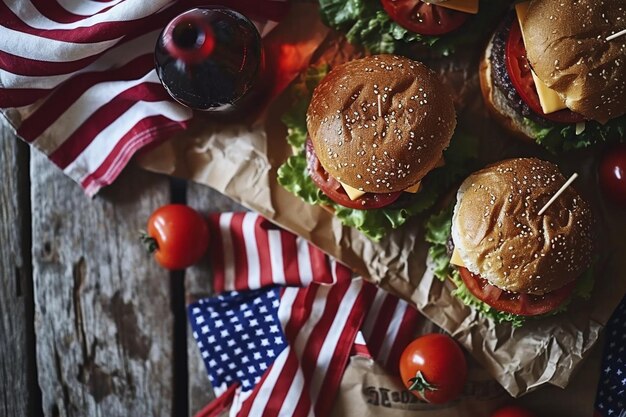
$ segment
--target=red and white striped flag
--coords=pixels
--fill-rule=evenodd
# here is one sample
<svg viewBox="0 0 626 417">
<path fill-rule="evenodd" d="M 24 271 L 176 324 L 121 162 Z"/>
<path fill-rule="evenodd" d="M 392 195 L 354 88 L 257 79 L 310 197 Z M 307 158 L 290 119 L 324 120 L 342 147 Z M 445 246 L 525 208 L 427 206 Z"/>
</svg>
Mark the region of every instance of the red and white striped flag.
<svg viewBox="0 0 626 417">
<path fill-rule="evenodd" d="M 254 213 L 225 213 L 211 216 L 209 221 L 214 242 L 212 260 L 216 292 L 253 290 L 278 284 L 286 286 L 282 293 L 278 314 L 288 344 L 252 390 L 245 391 L 235 385 L 218 387 L 220 397 L 198 415 L 204 417 L 220 415 L 227 410 L 232 416 L 324 416 L 329 414 L 349 357 L 354 354 L 374 358 L 396 373 L 399 354 L 414 336 L 418 322 L 418 312 L 406 302 L 352 275 L 349 269 L 327 256 L 305 240 L 281 229 Z"/>
<path fill-rule="evenodd" d="M 156 75 L 153 56 L 156 40 L 162 28 L 176 15 L 192 7 L 220 4 L 234 8 L 251 17 L 262 35 L 266 35 L 287 12 L 287 0 L 227 0 L 223 1 L 121 0 L 0 0 L 0 111 L 21 138 L 47 155 L 49 159 L 83 187 L 88 195 L 94 195 L 100 188 L 113 182 L 135 152 L 149 144 L 169 138 L 174 132 L 184 129 L 193 115 L 191 111 L 170 99 Z"/>
</svg>

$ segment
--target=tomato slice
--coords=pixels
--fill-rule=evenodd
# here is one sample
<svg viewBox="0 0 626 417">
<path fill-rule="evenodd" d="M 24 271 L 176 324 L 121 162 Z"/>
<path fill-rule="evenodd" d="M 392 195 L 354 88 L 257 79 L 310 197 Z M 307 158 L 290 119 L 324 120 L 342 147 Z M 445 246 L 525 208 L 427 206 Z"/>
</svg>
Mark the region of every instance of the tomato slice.
<svg viewBox="0 0 626 417">
<path fill-rule="evenodd" d="M 567 124 L 573 124 L 585 121 L 583 116 L 568 109 L 562 110 L 548 114 L 544 113 L 541 106 L 535 84 L 526 55 L 526 51 L 519 23 L 515 18 L 511 27 L 507 41 L 505 55 L 505 59 L 508 73 L 515 88 L 522 99 L 530 108 L 536 114 L 544 118 L 555 122 Z"/>
<path fill-rule="evenodd" d="M 570 298 L 575 286 L 575 281 L 559 289 L 543 295 L 538 295 L 515 293 L 506 291 L 492 285 L 486 280 L 463 267 L 459 267 L 460 274 L 463 281 L 470 292 L 479 299 L 497 310 L 523 316 L 532 316 L 544 314 L 551 312 Z"/>
<path fill-rule="evenodd" d="M 441 35 L 449 33 L 459 28 L 467 21 L 471 14 L 425 3 L 421 0 L 381 0 L 384 9 L 394 21 L 407 30 L 424 35 Z"/>
<path fill-rule="evenodd" d="M 351 200 L 339 182 L 334 178 L 324 169 L 315 153 L 311 139 L 307 137 L 306 146 L 306 154 L 309 173 L 314 183 L 333 201 L 345 207 L 355 209 L 373 209 L 385 207 L 396 201 L 403 192 L 385 193 L 367 193 L 361 197 L 355 200 Z"/>
</svg>

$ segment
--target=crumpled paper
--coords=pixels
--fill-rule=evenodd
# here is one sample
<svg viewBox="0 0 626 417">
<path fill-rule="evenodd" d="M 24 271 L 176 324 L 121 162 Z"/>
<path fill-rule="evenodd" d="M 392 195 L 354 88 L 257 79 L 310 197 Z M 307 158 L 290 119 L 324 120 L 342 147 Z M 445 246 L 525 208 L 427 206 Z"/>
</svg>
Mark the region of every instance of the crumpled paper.
<svg viewBox="0 0 626 417">
<path fill-rule="evenodd" d="M 343 226 L 332 214 L 320 207 L 309 206 L 280 187 L 276 181 L 276 170 L 291 153 L 280 117 L 290 104 L 289 97 L 283 95 L 277 99 L 263 116 L 252 123 L 224 125 L 201 119 L 192 128 L 143 156 L 139 162 L 146 169 L 187 179 L 210 186 L 245 206 L 260 213 L 282 227 L 304 237 L 363 276 L 402 298 L 412 301 L 424 315 L 455 337 L 489 373 L 513 396 L 520 396 L 546 384 L 565 387 L 598 340 L 601 331 L 626 291 L 626 238 L 626 215 L 604 204 L 597 186 L 595 162 L 599 156 L 590 151 L 569 154 L 556 159 L 566 176 L 575 171 L 582 175 L 575 185 L 592 203 L 596 210 L 602 259 L 596 274 L 596 286 L 591 300 L 574 302 L 565 314 L 550 318 L 530 321 L 520 330 L 495 324 L 481 318 L 450 295 L 451 284 L 437 281 L 426 267 L 427 244 L 423 240 L 424 217 L 413 218 L 399 230 L 393 231 L 380 242 L 374 243 L 355 230 Z M 520 142 L 508 136 L 486 114 L 479 91 L 476 71 L 478 51 L 469 51 L 466 55 L 443 61 L 428 61 L 429 65 L 439 71 L 458 94 L 456 102 L 460 126 L 481 138 L 480 160 L 485 164 L 508 157 L 534 156 L 555 160 L 538 147 Z M 293 14 L 271 34 L 296 47 L 289 49 L 305 67 L 309 61 L 340 62 L 358 55 L 358 51 L 334 35 L 328 36 L 328 31 L 319 21 L 314 5 L 296 3 L 292 9 Z M 587 402 L 592 403 L 595 390 L 590 390 Z"/>
</svg>

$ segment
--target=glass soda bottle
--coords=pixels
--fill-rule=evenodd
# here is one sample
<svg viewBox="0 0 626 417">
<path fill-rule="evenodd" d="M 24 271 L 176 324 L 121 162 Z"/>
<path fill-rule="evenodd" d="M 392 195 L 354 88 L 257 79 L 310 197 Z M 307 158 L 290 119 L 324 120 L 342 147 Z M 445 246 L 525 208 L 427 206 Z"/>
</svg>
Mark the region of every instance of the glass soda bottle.
<svg viewBox="0 0 626 417">
<path fill-rule="evenodd" d="M 255 91 L 263 69 L 263 51 L 260 34 L 252 22 L 243 15 L 231 9 L 219 6 L 192 9 L 179 15 L 169 22 L 159 36 L 155 49 L 155 62 L 157 74 L 168 93 L 178 102 L 193 109 L 215 113 L 232 113 L 248 105 Z"/>
</svg>

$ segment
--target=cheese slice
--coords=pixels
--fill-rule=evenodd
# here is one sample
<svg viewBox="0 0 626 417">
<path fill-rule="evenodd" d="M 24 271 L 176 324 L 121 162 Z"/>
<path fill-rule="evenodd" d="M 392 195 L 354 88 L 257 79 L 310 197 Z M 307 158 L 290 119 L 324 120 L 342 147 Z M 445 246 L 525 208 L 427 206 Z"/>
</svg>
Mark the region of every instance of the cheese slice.
<svg viewBox="0 0 626 417">
<path fill-rule="evenodd" d="M 412 193 L 414 194 L 420 191 L 421 187 L 421 181 L 414 185 L 404 190 L 404 192 Z"/>
<path fill-rule="evenodd" d="M 450 261 L 451 264 L 461 267 L 465 267 L 465 265 L 459 254 L 459 253 L 456 247 L 455 247 L 451 258 Z"/>
<path fill-rule="evenodd" d="M 551 89 L 541 80 L 537 77 L 535 73 L 531 70 L 535 85 L 543 112 L 547 114 L 562 110 L 567 108 L 564 101 L 555 91 Z M 523 2 L 515 5 L 518 19 L 522 33 L 522 36 L 525 44 L 527 43 L 525 37 L 522 23 L 526 16 L 529 4 L 529 2 Z"/>
<path fill-rule="evenodd" d="M 344 189 L 349 198 L 354 201 L 363 196 L 363 195 L 367 193 L 359 190 L 341 182 L 340 183 Z"/>
<path fill-rule="evenodd" d="M 438 3 L 435 5 L 467 13 L 477 14 L 479 10 L 479 0 L 447 0 Z"/>
</svg>

